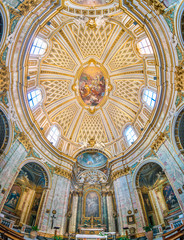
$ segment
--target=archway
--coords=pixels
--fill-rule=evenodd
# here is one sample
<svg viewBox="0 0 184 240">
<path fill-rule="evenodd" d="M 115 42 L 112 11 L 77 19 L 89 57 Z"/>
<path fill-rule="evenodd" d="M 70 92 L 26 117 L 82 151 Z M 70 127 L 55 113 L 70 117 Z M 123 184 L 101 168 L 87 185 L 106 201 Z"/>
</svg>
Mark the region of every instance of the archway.
<svg viewBox="0 0 184 240">
<path fill-rule="evenodd" d="M 174 220 L 178 216 L 181 214 L 181 210 L 178 201 L 172 188 L 166 175 L 161 166 L 154 162 L 148 162 L 141 167 L 138 172 L 136 176 L 136 186 L 143 211 L 146 225 L 150 224 L 154 226 L 156 225 L 160 225 L 164 226 L 168 225 L 170 221 Z"/>
<path fill-rule="evenodd" d="M 48 177 L 46 172 L 43 167 L 38 164 L 34 162 L 30 162 L 25 164 L 21 169 L 10 191 L 3 208 L 2 212 L 5 216 L 5 217 L 15 221 L 16 225 L 38 225 L 41 212 L 45 196 L 45 191 L 48 187 Z"/>
<path fill-rule="evenodd" d="M 9 127 L 8 120 L 6 116 L 2 110 L 0 108 L 0 156 L 3 153 L 8 143 L 9 137 Z"/>
</svg>

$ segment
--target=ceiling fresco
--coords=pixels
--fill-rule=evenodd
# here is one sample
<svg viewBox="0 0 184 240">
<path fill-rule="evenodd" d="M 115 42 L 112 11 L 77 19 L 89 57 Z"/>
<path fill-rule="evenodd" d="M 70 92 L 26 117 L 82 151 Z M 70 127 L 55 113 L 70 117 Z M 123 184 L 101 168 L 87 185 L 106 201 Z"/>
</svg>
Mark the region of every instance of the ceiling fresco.
<svg viewBox="0 0 184 240">
<path fill-rule="evenodd" d="M 116 16 L 112 19 L 107 17 L 103 19 L 99 17 L 95 18 L 83 18 L 75 17 L 71 19 L 60 12 L 50 20 L 50 25 L 45 25 L 36 36 L 46 41 L 48 45 L 45 54 L 38 59 L 38 57 L 30 54 L 29 61 L 28 74 L 30 77 L 27 82 L 27 92 L 35 88 L 41 88 L 43 95 L 43 103 L 36 108 L 32 110 L 33 116 L 38 125 L 42 130 L 41 134 L 46 138 L 50 128 L 55 124 L 59 127 L 61 135 L 59 142 L 56 147 L 60 151 L 74 157 L 77 153 L 77 149 L 81 149 L 84 145 L 88 147 L 101 146 L 100 149 L 106 147 L 106 153 L 110 156 L 120 154 L 129 149 L 123 133 L 127 125 L 132 125 L 138 137 L 142 134 L 142 130 L 148 123 L 152 115 L 152 109 L 146 106 L 141 99 L 142 92 L 144 88 L 150 88 L 157 93 L 157 85 L 155 80 L 156 72 L 154 54 L 149 54 L 145 56 L 141 55 L 137 48 L 137 43 L 142 39 L 147 37 L 146 33 L 138 24 L 134 25 L 132 18 L 124 13 Z M 94 139 L 95 145 L 90 145 L 91 139 Z M 60 26 L 62 22 L 62 29 Z"/>
<path fill-rule="evenodd" d="M 95 106 L 99 104 L 103 98 L 105 93 L 105 80 L 104 75 L 99 67 L 91 66 L 87 66 L 89 67 L 84 68 L 81 74 L 79 81 L 79 89 L 80 95 L 85 104 L 92 106 Z"/>
<path fill-rule="evenodd" d="M 99 152 L 86 152 L 84 153 L 83 153 L 77 157 L 77 162 L 84 167 L 91 168 L 102 167 L 107 161 L 107 157 L 103 154 Z"/>
</svg>

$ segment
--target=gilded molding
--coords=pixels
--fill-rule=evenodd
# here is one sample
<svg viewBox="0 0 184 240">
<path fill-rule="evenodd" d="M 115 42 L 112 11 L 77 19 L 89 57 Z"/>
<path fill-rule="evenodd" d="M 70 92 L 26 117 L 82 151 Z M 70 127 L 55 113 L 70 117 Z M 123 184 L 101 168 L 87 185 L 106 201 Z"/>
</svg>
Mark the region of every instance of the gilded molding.
<svg viewBox="0 0 184 240">
<path fill-rule="evenodd" d="M 71 179 L 72 175 L 71 172 L 70 172 L 66 170 L 56 166 L 54 170 L 54 173 L 60 176 L 64 177 L 68 179 Z"/>
<path fill-rule="evenodd" d="M 3 66 L 1 69 L 0 74 L 0 88 L 3 93 L 7 92 L 9 88 L 9 75 L 7 67 Z"/>
<path fill-rule="evenodd" d="M 184 90 L 184 70 L 182 66 L 178 66 L 176 67 L 175 76 L 175 88 L 177 92 L 178 90 L 178 93 L 182 93 L 180 92 Z"/>
<path fill-rule="evenodd" d="M 124 167 L 123 169 L 118 170 L 114 172 L 112 172 L 111 177 L 113 181 L 121 177 L 129 174 L 131 170 L 131 168 L 127 166 L 128 167 Z"/>
<path fill-rule="evenodd" d="M 151 146 L 151 149 L 154 151 L 158 151 L 158 150 L 162 144 L 163 144 L 166 139 L 166 134 L 161 132 L 154 141 Z"/>
<path fill-rule="evenodd" d="M 25 134 L 26 133 L 21 132 L 18 137 L 19 142 L 23 144 L 27 151 L 30 151 L 33 147 L 33 145 L 30 140 Z"/>
<path fill-rule="evenodd" d="M 165 5 L 158 0 L 144 0 L 149 6 L 153 7 L 154 10 L 158 12 L 158 14 L 163 14 L 166 7 L 165 6 Z"/>
</svg>

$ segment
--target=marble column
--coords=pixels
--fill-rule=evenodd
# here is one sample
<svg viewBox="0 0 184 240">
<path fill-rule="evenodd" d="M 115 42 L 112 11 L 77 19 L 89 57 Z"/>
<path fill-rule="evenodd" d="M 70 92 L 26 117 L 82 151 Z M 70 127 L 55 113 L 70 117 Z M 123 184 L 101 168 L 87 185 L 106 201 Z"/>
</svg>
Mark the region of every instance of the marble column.
<svg viewBox="0 0 184 240">
<path fill-rule="evenodd" d="M 120 177 L 115 180 L 114 181 L 114 189 L 115 193 L 116 201 L 118 216 L 118 223 L 119 231 L 120 235 L 125 235 L 125 231 L 122 229 L 128 227 L 136 227 L 136 232 L 139 233 L 143 232 L 143 224 L 141 216 L 142 208 L 138 209 L 137 200 L 137 198 L 134 190 L 132 184 L 132 178 L 130 174 L 128 174 Z M 129 225 L 127 221 L 128 211 L 131 211 L 131 214 L 133 214 L 135 218 L 135 223 L 130 225 L 130 226 Z M 135 214 L 134 213 L 135 208 L 137 210 Z"/>
<path fill-rule="evenodd" d="M 113 208 L 113 201 L 112 194 L 110 191 L 107 195 L 107 200 L 108 216 L 108 231 L 110 232 L 114 232 L 116 231 L 115 226 L 115 220 L 113 216 L 114 209 Z"/>
<path fill-rule="evenodd" d="M 46 208 L 48 211 L 45 212 L 41 226 L 41 230 L 48 233 L 54 234 L 54 229 L 51 229 L 52 221 L 52 211 L 55 210 L 56 212 L 56 216 L 55 214 L 56 219 L 54 221 L 54 225 L 55 227 L 59 227 L 58 234 L 60 235 L 64 235 L 66 231 L 66 223 L 67 217 L 66 215 L 67 211 L 69 194 L 70 192 L 71 180 L 60 175 L 54 174 L 53 173 L 52 182 L 52 188 L 50 189 L 47 201 Z"/>
<path fill-rule="evenodd" d="M 107 198 L 106 197 L 107 193 L 106 192 L 102 192 L 102 201 L 103 207 L 102 211 L 103 209 L 102 214 L 102 223 L 105 224 L 107 229 L 105 230 L 109 231 L 108 222 L 108 218 L 107 203 Z"/>
<path fill-rule="evenodd" d="M 78 225 L 82 224 L 82 219 L 81 221 L 82 215 L 82 201 L 83 193 L 81 190 L 78 194 L 78 205 L 77 216 L 77 220 L 76 231 L 78 229 Z"/>
<path fill-rule="evenodd" d="M 155 190 L 151 190 L 153 191 L 150 191 L 151 201 L 152 199 L 154 209 L 155 211 L 156 216 L 158 223 L 158 225 L 164 224 L 164 220 L 161 208 L 157 198 Z"/>
<path fill-rule="evenodd" d="M 72 215 L 70 219 L 69 228 L 69 233 L 75 233 L 76 231 L 77 216 L 78 204 L 78 194 L 79 193 L 75 192 L 73 194 L 72 213 Z"/>
<path fill-rule="evenodd" d="M 47 210 L 48 212 L 49 210 L 50 209 L 46 209 L 47 205 L 47 203 L 49 195 L 50 189 L 44 189 L 43 194 L 44 194 L 44 198 L 42 208 L 41 206 L 40 216 L 38 220 L 39 221 L 38 224 L 38 228 L 41 229 L 42 229 L 43 219 L 44 221 L 44 216 Z"/>
</svg>

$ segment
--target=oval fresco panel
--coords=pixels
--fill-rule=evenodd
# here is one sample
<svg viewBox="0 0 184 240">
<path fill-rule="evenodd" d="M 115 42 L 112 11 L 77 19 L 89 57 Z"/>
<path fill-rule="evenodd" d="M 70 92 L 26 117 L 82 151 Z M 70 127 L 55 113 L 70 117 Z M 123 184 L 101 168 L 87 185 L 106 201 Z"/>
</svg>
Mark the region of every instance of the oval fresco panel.
<svg viewBox="0 0 184 240">
<path fill-rule="evenodd" d="M 101 153 L 97 152 L 92 153 L 90 152 L 86 152 L 84 153 L 83 153 L 77 157 L 77 160 L 79 164 L 85 167 L 90 167 L 94 168 L 95 167 L 99 167 L 105 164 L 107 160 L 107 157 Z"/>
<path fill-rule="evenodd" d="M 97 4 L 97 6 L 101 5 L 105 5 L 111 1 L 108 0 L 74 0 L 72 1 L 78 4 L 89 6 L 96 6 Z"/>
<path fill-rule="evenodd" d="M 80 95 L 82 99 L 85 104 L 91 106 L 95 106 L 99 104 L 102 100 L 105 94 L 105 80 L 104 75 L 99 67 L 93 66 L 89 66 L 85 68 L 84 68 L 80 76 L 79 83 L 79 89 Z"/>
</svg>

